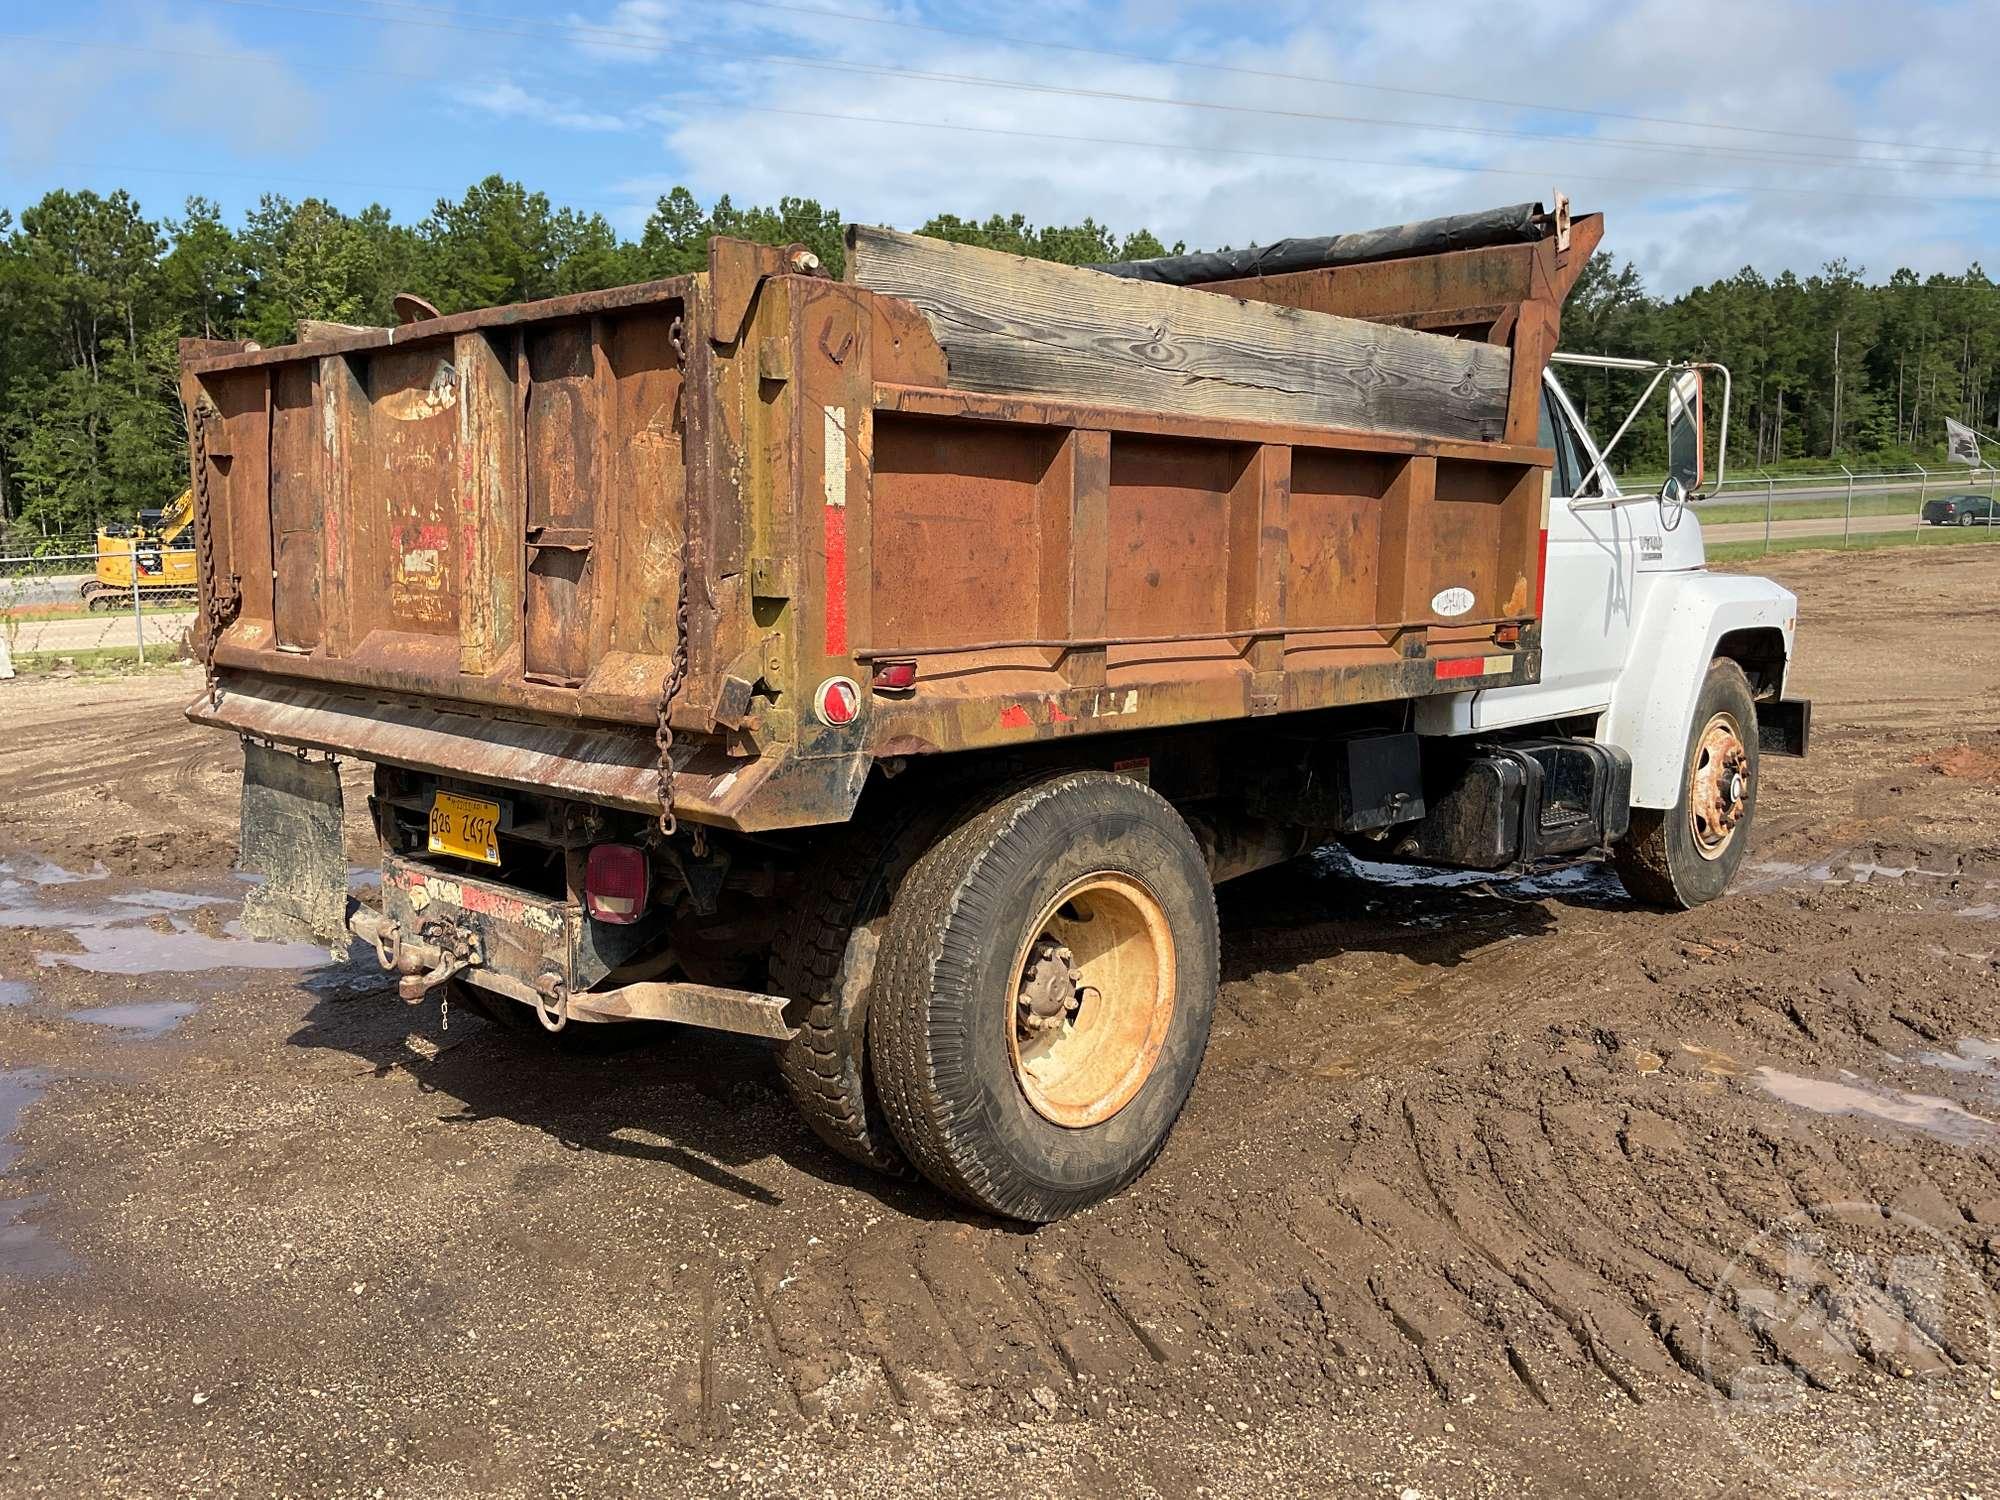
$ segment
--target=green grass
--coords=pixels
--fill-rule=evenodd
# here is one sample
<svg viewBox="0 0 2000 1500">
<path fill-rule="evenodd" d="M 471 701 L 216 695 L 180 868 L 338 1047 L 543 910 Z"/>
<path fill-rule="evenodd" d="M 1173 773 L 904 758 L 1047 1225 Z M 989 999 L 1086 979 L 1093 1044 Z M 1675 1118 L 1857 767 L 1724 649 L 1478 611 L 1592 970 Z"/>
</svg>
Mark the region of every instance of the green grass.
<svg viewBox="0 0 2000 1500">
<path fill-rule="evenodd" d="M 19 605 L 0 609 L 0 619 L 36 623 L 86 618 L 92 613 L 85 604 L 64 602 L 55 604 Z"/>
<path fill-rule="evenodd" d="M 134 646 L 78 648 L 74 649 L 19 652 L 13 655 L 12 661 L 18 676 L 43 675 L 65 669 L 91 675 L 119 675 L 163 667 L 184 665 L 183 661 L 175 659 L 175 649 L 169 645 L 148 643 L 145 667 L 141 668 Z"/>
<path fill-rule="evenodd" d="M 1919 513 L 1919 491 L 1913 486 L 1906 493 L 1900 491 L 1855 495 L 1852 514 L 1859 516 L 1906 515 L 1915 523 Z M 1706 502 L 1695 506 L 1695 512 L 1706 525 L 1764 521 L 1766 514 L 1765 501 L 1730 500 L 1722 502 Z M 1786 502 L 1781 493 L 1769 511 L 1774 520 L 1831 518 L 1845 515 L 1845 496 Z M 1933 489 L 1933 496 L 1946 493 Z"/>
<path fill-rule="evenodd" d="M 1726 563 L 1750 560 L 1773 554 L 1813 551 L 1862 551 L 1892 547 L 1950 545 L 1989 543 L 1996 546 L 1996 556 L 2000 556 L 2000 528 L 1927 527 L 1906 532 L 1873 532 L 1856 534 L 1843 549 L 1837 536 L 1775 538 L 1768 547 L 1760 540 L 1708 544 L 1705 550 L 1708 561 L 1715 563 Z"/>
</svg>

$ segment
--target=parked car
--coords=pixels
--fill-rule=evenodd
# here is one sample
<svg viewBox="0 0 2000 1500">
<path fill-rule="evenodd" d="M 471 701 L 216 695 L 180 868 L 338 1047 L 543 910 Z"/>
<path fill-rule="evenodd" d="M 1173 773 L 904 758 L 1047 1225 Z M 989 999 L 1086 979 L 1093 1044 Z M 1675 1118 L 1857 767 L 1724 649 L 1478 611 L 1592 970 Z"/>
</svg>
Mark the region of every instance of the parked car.
<svg viewBox="0 0 2000 1500">
<path fill-rule="evenodd" d="M 1965 493 L 1931 498 L 1924 503 L 1921 517 L 1926 524 L 1970 526 L 1976 524 L 1993 524 L 1996 503 L 1991 495 Z"/>
</svg>

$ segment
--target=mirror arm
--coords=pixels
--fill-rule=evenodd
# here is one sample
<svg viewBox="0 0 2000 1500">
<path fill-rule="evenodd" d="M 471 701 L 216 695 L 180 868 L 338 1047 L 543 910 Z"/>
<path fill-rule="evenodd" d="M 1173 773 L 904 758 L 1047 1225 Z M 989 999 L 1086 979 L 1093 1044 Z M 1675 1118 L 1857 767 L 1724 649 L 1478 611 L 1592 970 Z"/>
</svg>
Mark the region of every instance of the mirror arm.
<svg viewBox="0 0 2000 1500">
<path fill-rule="evenodd" d="M 1669 372 L 1667 367 L 1659 367 L 1643 393 L 1632 407 L 1610 440 L 1601 448 L 1596 462 L 1577 485 L 1579 491 L 1587 490 L 1592 480 L 1601 477 L 1608 481 L 1610 477 L 1608 465 L 1609 458 L 1640 413 L 1644 409 L 1661 382 Z"/>
<path fill-rule="evenodd" d="M 1678 366 L 1639 358 L 1575 353 L 1557 350 L 1550 357 L 1551 363 L 1640 372 L 1653 371 L 1653 378 L 1608 443 L 1602 446 L 1598 459 L 1576 487 L 1581 490 L 1601 476 L 1609 480 L 1609 458 L 1666 375 L 1677 369 L 1713 370 L 1720 373 L 1724 387 L 1718 443 L 1715 482 L 1708 495 L 1719 494 L 1726 476 L 1726 456 L 1730 407 L 1733 383 L 1728 367 L 1718 362 L 1690 362 Z M 1605 508 L 1609 505 L 1580 505 L 1572 500 L 1572 509 Z M 1690 494 L 1690 500 L 1706 497 Z"/>
</svg>

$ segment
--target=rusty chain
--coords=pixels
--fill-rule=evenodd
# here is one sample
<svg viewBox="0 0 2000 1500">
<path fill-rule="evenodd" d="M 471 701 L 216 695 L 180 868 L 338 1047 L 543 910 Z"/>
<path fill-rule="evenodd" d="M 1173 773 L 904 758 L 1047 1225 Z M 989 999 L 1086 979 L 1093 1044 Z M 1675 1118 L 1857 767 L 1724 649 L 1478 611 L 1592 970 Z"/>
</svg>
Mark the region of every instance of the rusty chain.
<svg viewBox="0 0 2000 1500">
<path fill-rule="evenodd" d="M 226 579 L 218 575 L 215 563 L 214 526 L 209 490 L 206 397 L 201 395 L 186 413 L 194 454 L 194 509 L 200 578 L 204 589 L 200 651 L 206 675 L 206 690 L 212 705 L 219 704 L 220 690 L 213 657 L 222 631 L 235 619 L 241 605 L 240 579 L 233 571 Z"/>
<path fill-rule="evenodd" d="M 689 529 L 685 510 L 679 548 L 675 641 L 658 699 L 655 736 L 658 759 L 657 771 L 660 833 L 671 838 L 679 826 L 674 809 L 675 773 L 672 758 L 674 735 L 671 723 L 671 709 L 686 677 L 688 658 Z M 687 354 L 682 320 L 675 317 L 669 331 L 669 342 L 683 364 Z"/>
</svg>

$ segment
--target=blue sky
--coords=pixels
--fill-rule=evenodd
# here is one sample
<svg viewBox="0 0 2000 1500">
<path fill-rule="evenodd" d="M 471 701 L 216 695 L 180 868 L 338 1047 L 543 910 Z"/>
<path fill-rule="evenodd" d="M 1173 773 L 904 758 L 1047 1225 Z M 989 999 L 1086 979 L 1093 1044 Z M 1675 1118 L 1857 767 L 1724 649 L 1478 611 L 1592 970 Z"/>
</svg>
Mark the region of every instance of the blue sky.
<svg viewBox="0 0 2000 1500">
<path fill-rule="evenodd" d="M 2000 0 L 1892 6 L 1849 0 L 1638 0 L 1610 6 L 1551 0 L 1208 3 L 1204 0 L 1018 0 L 1006 7 L 949 0 L 497 0 L 112 0 L 56 6 L 12 2 L 0 14 L 0 205 L 18 209 L 52 187 L 130 187 L 156 216 L 201 192 L 237 217 L 265 189 L 361 208 L 377 200 L 408 220 L 495 170 L 637 232 L 657 194 L 683 182 L 704 199 L 813 195 L 853 219 L 910 226 L 934 211 L 1107 221 L 1205 245 L 1361 227 L 1568 191 L 1579 208 L 1607 211 L 1611 248 L 1668 292 L 1751 264 L 1807 270 L 1840 253 L 1871 271 L 2000 268 L 2000 117 L 1983 64 L 2000 34 Z"/>
</svg>

